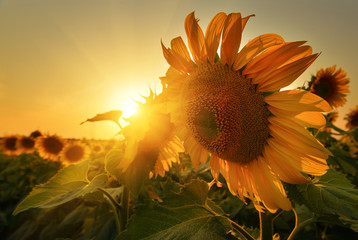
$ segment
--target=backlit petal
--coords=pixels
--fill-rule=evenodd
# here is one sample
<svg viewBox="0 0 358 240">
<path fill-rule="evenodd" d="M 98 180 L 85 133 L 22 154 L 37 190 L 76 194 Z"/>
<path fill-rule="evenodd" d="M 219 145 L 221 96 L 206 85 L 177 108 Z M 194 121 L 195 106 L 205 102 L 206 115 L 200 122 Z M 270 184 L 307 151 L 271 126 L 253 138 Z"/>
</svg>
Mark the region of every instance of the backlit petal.
<svg viewBox="0 0 358 240">
<path fill-rule="evenodd" d="M 204 35 L 202 31 L 202 30 L 198 24 L 198 20 L 196 18 L 195 20 L 194 12 L 192 12 L 186 17 L 185 22 L 185 29 L 187 36 L 188 40 L 189 48 L 196 63 L 198 63 L 202 61 L 206 61 L 206 53 Z"/>
<path fill-rule="evenodd" d="M 227 17 L 226 13 L 221 12 L 216 15 L 211 21 L 208 26 L 205 35 L 205 40 L 207 52 L 207 54 L 209 61 L 213 63 L 217 52 L 220 41 L 221 35 L 225 21 Z"/>
</svg>

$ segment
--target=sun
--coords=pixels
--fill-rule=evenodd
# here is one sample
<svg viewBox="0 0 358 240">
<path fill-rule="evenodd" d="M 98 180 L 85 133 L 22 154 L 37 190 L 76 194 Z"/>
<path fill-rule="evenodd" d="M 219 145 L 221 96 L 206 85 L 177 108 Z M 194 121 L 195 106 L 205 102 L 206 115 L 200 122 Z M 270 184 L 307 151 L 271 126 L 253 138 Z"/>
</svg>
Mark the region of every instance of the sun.
<svg viewBox="0 0 358 240">
<path fill-rule="evenodd" d="M 123 113 L 122 116 L 123 118 L 127 118 L 134 114 L 135 112 L 136 114 L 137 109 L 135 105 L 137 104 L 133 103 L 135 104 L 131 103 L 133 104 L 129 103 L 125 103 L 127 104 L 122 104 L 120 108 L 120 109 Z"/>
</svg>

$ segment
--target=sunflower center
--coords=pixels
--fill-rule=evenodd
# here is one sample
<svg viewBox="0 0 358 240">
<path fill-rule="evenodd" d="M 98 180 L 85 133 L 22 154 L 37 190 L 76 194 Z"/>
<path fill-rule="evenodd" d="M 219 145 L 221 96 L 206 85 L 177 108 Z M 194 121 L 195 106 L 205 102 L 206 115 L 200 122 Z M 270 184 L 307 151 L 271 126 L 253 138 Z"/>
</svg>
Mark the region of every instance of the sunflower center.
<svg viewBox="0 0 358 240">
<path fill-rule="evenodd" d="M 189 75 L 183 88 L 182 99 L 182 103 L 185 119 L 188 126 L 195 139 L 207 150 L 221 158 L 226 160 L 243 164 L 248 163 L 256 159 L 262 152 L 269 134 L 268 121 L 269 112 L 266 107 L 263 97 L 256 89 L 249 79 L 244 78 L 240 73 L 220 64 L 210 65 L 209 64 L 200 66 Z"/>
<path fill-rule="evenodd" d="M 321 80 L 323 82 L 321 82 L 315 86 L 315 93 L 321 97 L 323 98 L 327 98 L 331 94 L 332 88 L 329 83 Z"/>
<path fill-rule="evenodd" d="M 46 151 L 51 154 L 56 154 L 60 153 L 64 146 L 63 146 L 62 142 L 55 137 L 48 137 L 44 139 L 43 145 Z"/>
<path fill-rule="evenodd" d="M 65 154 L 66 155 L 66 159 L 71 162 L 76 162 L 80 160 L 81 160 L 84 155 L 84 151 L 83 147 L 79 146 L 73 146 L 67 150 Z"/>
<path fill-rule="evenodd" d="M 6 139 L 5 144 L 5 149 L 12 151 L 15 151 L 17 148 L 16 144 L 17 140 L 17 138 L 15 137 L 10 137 Z"/>
</svg>

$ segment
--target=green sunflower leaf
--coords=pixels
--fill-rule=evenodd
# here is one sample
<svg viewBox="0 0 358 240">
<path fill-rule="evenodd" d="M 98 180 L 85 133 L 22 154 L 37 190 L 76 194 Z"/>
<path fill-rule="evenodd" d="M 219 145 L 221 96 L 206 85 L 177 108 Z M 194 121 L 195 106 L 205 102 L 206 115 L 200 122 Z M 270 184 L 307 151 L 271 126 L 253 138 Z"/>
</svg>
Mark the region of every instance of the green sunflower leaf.
<svg viewBox="0 0 358 240">
<path fill-rule="evenodd" d="M 225 239 L 230 235 L 229 232 L 232 229 L 230 221 L 224 216 L 224 212 L 220 208 L 207 198 L 209 190 L 208 184 L 200 180 L 196 180 L 182 187 L 180 192 L 174 191 L 170 194 L 166 193 L 162 203 L 152 201 L 138 208 L 130 220 L 125 231 L 121 233 L 118 239 L 204 239 L 208 240 L 213 239 Z M 168 182 L 172 185 L 174 183 Z"/>
<path fill-rule="evenodd" d="M 16 208 L 12 214 L 15 215 L 31 208 L 47 208 L 54 207 L 94 191 L 99 187 L 103 187 L 107 179 L 106 174 L 99 175 L 95 177 L 89 182 L 87 179 L 88 161 L 84 161 L 77 164 L 69 165 L 61 170 L 46 183 L 35 187 L 30 193 Z"/>
<path fill-rule="evenodd" d="M 355 186 L 347 180 L 344 175 L 331 169 L 324 175 L 319 177 L 315 177 L 312 181 L 306 184 L 298 185 L 289 185 L 288 187 L 289 197 L 294 199 L 300 204 L 305 204 L 311 211 L 317 215 L 328 215 L 333 214 L 342 217 L 352 219 L 358 219 L 358 190 L 353 187 Z"/>
<path fill-rule="evenodd" d="M 138 197 L 141 192 L 148 186 L 149 182 L 149 173 L 153 168 L 158 156 L 156 150 L 144 152 L 145 151 L 139 152 L 124 172 L 117 167 L 123 159 L 124 154 L 123 150 L 118 149 L 114 149 L 109 152 L 106 156 L 105 163 L 105 167 L 106 171 L 118 180 L 122 184 L 126 186 L 130 191 L 132 196 Z"/>
</svg>

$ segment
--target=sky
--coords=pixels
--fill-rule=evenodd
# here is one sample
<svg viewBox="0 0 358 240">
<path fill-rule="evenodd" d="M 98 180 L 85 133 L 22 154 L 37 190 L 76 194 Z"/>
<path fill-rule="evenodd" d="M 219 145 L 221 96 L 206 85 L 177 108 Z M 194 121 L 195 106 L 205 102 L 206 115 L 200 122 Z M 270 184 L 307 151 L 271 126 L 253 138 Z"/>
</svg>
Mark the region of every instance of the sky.
<svg viewBox="0 0 358 240">
<path fill-rule="evenodd" d="M 185 17 L 194 10 L 204 32 L 211 19 L 219 12 L 240 12 L 244 16 L 255 14 L 248 22 L 243 33 L 241 47 L 256 36 L 267 33 L 275 33 L 280 35 L 287 41 L 295 41 L 306 40 L 315 52 L 321 53 L 317 60 L 290 86 L 291 89 L 301 86 L 307 81 L 320 69 L 329 67 L 335 64 L 346 72 L 351 81 L 346 105 L 337 109 L 339 113 L 338 126 L 344 128 L 345 123 L 343 119 L 348 112 L 357 105 L 358 75 L 357 61 L 358 51 L 358 35 L 356 16 L 358 0 L 303 0 L 299 1 L 287 0 L 194 0 L 51 0 L 1 0 L 0 6 L 0 136 L 12 134 L 28 135 L 35 130 L 68 138 L 88 138 L 103 139 L 112 138 L 119 130 L 117 125 L 109 121 L 79 124 L 86 119 L 110 110 L 121 109 L 127 114 L 135 108 L 134 100 L 141 100 L 140 95 L 149 95 L 149 87 L 160 91 L 161 87 L 159 77 L 164 76 L 169 66 L 163 57 L 160 40 L 168 47 L 172 38 L 180 36 L 186 41 L 184 26 Z"/>
</svg>

